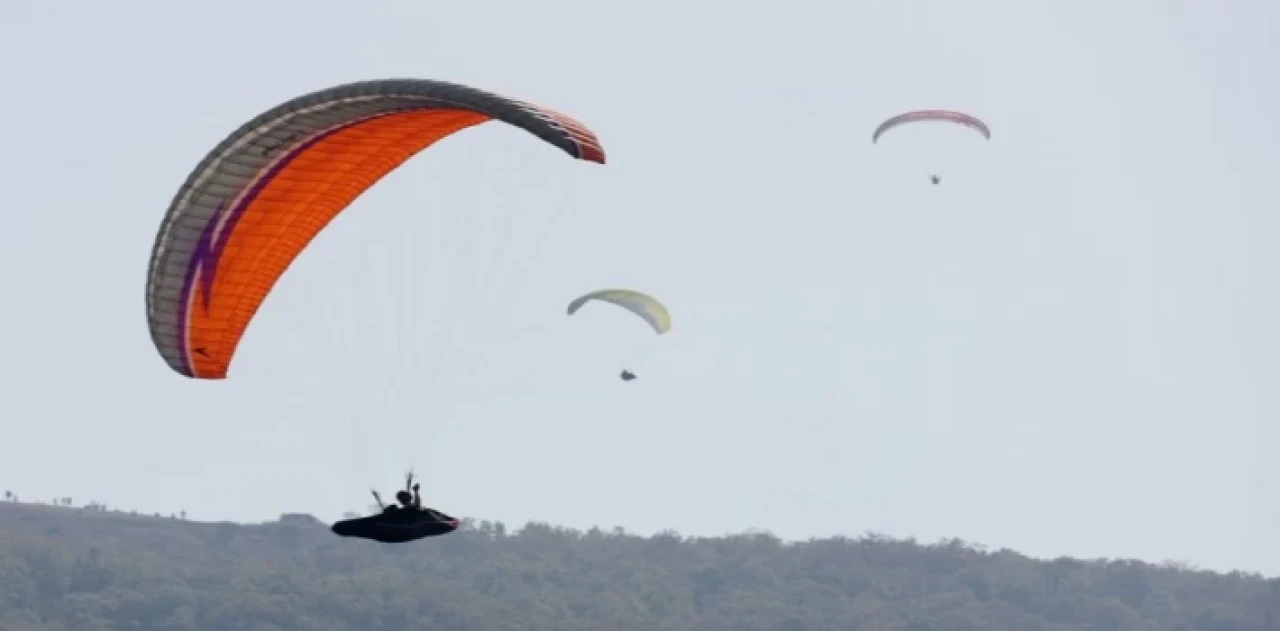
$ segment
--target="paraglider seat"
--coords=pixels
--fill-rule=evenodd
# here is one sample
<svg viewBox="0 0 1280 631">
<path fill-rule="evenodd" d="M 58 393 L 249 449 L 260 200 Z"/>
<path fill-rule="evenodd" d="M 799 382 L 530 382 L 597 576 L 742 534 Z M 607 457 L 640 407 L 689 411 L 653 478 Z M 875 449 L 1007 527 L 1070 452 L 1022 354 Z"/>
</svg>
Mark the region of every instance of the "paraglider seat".
<svg viewBox="0 0 1280 631">
<path fill-rule="evenodd" d="M 456 530 L 460 525 L 458 520 L 433 509 L 414 510 L 410 509 L 389 510 L 381 514 L 336 522 L 332 527 L 331 531 L 340 536 L 367 539 L 384 543 L 404 543 L 428 537 L 447 534 Z"/>
</svg>

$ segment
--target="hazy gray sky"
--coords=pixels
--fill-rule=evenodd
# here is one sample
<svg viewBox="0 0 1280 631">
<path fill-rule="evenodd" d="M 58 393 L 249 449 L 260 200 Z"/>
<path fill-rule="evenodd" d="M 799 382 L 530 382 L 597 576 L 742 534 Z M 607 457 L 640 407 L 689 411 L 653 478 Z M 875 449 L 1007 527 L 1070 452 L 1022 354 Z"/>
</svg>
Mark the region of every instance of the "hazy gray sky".
<svg viewBox="0 0 1280 631">
<path fill-rule="evenodd" d="M 708 534 L 764 527 L 788 539 L 873 531 L 932 540 L 947 535 L 1037 555 L 1123 556 L 1280 573 L 1279 343 L 1275 284 L 1280 123 L 1280 5 L 1265 0 L 657 1 L 337 2 L 333 0 L 16 3 L 0 22 L 0 67 L 10 85 L 0 111 L 9 124 L 0 160 L 9 198 L 0 279 L 5 305 L 0 485 L 35 500 L 60 495 L 150 511 L 186 510 L 197 520 L 260 520 L 297 510 L 327 518 L 366 507 L 369 484 L 390 488 L 408 463 L 420 469 L 432 504 L 457 515 Z M 598 132 L 611 156 L 606 167 L 577 162 L 520 130 L 494 123 L 441 142 L 380 183 L 328 228 L 285 276 L 249 330 L 227 382 L 191 382 L 169 371 L 147 337 L 143 300 L 146 263 L 159 221 L 179 183 L 211 147 L 244 121 L 291 96 L 349 81 L 402 76 L 458 81 L 540 102 L 580 118 Z M 659 339 L 622 314 L 598 307 L 567 319 L 563 306 L 578 293 L 611 285 L 653 291 L 675 311 L 675 329 Z M 990 144 L 960 128 L 923 125 L 870 145 L 870 130 L 890 114 L 921 107 L 962 108 L 992 124 Z M 615 376 L 626 365 L 642 376 L 628 385 Z M 935 167 L 948 178 L 936 189 L 926 179 Z"/>
</svg>

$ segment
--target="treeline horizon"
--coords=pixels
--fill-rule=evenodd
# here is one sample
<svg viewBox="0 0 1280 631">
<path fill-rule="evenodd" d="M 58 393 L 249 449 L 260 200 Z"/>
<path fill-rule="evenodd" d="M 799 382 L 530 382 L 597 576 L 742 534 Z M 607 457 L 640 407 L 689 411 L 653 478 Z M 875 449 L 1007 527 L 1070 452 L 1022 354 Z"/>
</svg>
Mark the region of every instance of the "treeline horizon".
<svg viewBox="0 0 1280 631">
<path fill-rule="evenodd" d="M 5 502 L 34 506 L 42 506 L 147 518 L 189 521 L 185 508 L 175 512 L 150 511 L 122 508 L 95 501 L 76 506 L 72 496 L 54 497 L 47 501 L 23 501 L 20 495 L 6 489 L 1 496 Z M 650 536 L 670 536 L 691 540 L 717 539 L 761 535 L 775 538 L 784 545 L 818 541 L 869 538 L 914 543 L 920 540 L 914 536 L 897 537 L 890 534 L 869 530 L 854 535 L 836 534 L 795 539 L 783 539 L 768 529 L 754 527 L 719 535 L 689 535 L 680 533 L 677 528 L 664 528 Z M 1068 555 L 1048 556 L 1029 555 L 1001 546 L 996 552 L 1018 554 L 1037 561 L 1065 559 L 1082 562 L 1131 562 L 1184 571 L 1200 571 L 1253 577 L 1265 579 L 1275 578 L 1256 570 L 1205 568 L 1189 560 L 1171 558 L 1155 561 L 1126 557 L 1077 557 Z M 616 536 L 645 536 L 621 526 L 604 527 L 596 525 L 586 529 L 570 527 L 539 520 L 527 520 L 514 530 L 503 521 L 473 517 L 459 517 L 465 530 L 474 530 L 500 536 L 518 532 L 526 526 L 549 527 L 568 533 L 607 532 Z M 228 519 L 206 520 L 189 520 L 200 524 L 227 524 L 253 526 L 284 522 L 310 521 L 325 523 L 322 519 L 308 513 L 291 512 L 280 514 L 276 520 L 247 521 Z M 965 541 L 952 537 L 941 537 L 935 542 L 940 544 L 961 541 L 964 545 L 983 552 L 991 551 L 990 545 L 980 542 Z M 371 504 L 364 513 L 349 511 L 342 512 L 341 519 L 347 519 L 366 515 L 377 511 L 378 507 Z"/>
<path fill-rule="evenodd" d="M 577 530 L 533 521 L 511 530 L 503 522 L 470 519 L 465 530 L 404 545 L 386 545 L 334 537 L 326 524 L 307 514 L 285 514 L 277 521 L 256 524 L 186 521 L 178 514 L 158 518 L 91 503 L 84 508 L 58 497 L 53 503 L 0 502 L 0 629 L 70 631 L 167 630 L 336 631 L 378 629 L 449 629 L 453 631 L 684 631 L 1275 631 L 1280 628 L 1280 581 L 1249 572 L 1212 572 L 1176 562 L 1153 564 L 1130 560 L 1034 559 L 1008 549 L 994 550 L 953 538 L 927 544 L 875 534 L 786 542 L 767 532 L 692 538 L 670 531 L 643 537 L 620 528 Z"/>
</svg>

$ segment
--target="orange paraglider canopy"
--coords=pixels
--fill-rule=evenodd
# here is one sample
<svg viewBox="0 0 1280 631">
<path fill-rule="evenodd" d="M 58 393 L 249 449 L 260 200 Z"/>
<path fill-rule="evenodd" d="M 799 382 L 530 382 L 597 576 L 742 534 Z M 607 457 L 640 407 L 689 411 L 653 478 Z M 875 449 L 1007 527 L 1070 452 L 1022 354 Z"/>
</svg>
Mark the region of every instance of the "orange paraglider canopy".
<svg viewBox="0 0 1280 631">
<path fill-rule="evenodd" d="M 278 279 L 319 232 L 368 188 L 419 152 L 454 132 L 495 119 L 520 127 L 578 159 L 604 164 L 606 155 L 596 136 L 578 121 L 551 110 L 457 84 L 420 80 L 383 80 L 344 85 L 296 98 L 255 118 L 228 137 L 199 164 L 175 196 L 156 238 L 148 273 L 147 304 L 150 331 L 159 353 L 174 370 L 191 378 L 224 379 L 244 331 Z"/>
</svg>

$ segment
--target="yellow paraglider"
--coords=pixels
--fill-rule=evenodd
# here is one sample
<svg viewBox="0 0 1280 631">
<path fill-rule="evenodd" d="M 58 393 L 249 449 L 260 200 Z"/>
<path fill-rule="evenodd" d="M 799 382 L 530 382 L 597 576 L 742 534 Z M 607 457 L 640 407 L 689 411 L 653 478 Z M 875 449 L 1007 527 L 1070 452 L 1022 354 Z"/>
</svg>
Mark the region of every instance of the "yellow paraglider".
<svg viewBox="0 0 1280 631">
<path fill-rule="evenodd" d="M 572 316 L 590 301 L 599 301 L 609 303 L 623 308 L 644 320 L 657 334 L 662 335 L 670 330 L 672 322 L 670 312 L 661 302 L 649 295 L 637 291 L 621 289 L 607 289 L 588 293 L 572 301 L 568 306 L 567 313 Z M 623 381 L 628 382 L 635 380 L 638 376 L 633 372 L 624 368 L 618 377 Z"/>
<path fill-rule="evenodd" d="M 610 303 L 621 307 L 633 313 L 641 318 L 653 328 L 655 332 L 661 335 L 669 331 L 671 327 L 671 317 L 669 312 L 663 304 L 651 296 L 637 291 L 621 289 L 608 289 L 588 293 L 576 299 L 569 304 L 567 311 L 568 315 L 573 315 L 587 303 L 594 300 Z"/>
</svg>

